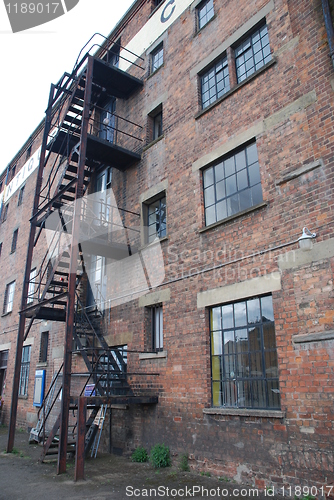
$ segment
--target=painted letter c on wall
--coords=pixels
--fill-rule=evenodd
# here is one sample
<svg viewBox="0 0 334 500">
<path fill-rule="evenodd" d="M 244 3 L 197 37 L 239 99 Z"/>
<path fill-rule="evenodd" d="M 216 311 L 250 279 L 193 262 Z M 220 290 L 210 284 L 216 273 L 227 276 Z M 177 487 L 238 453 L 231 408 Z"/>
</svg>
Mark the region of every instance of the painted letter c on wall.
<svg viewBox="0 0 334 500">
<path fill-rule="evenodd" d="M 169 0 L 169 1 L 166 5 L 162 12 L 161 17 L 161 22 L 164 23 L 168 21 L 173 14 L 175 9 L 175 4 L 172 8 L 169 14 L 165 15 L 166 11 L 171 4 L 172 6 L 175 2 L 175 0 Z"/>
</svg>

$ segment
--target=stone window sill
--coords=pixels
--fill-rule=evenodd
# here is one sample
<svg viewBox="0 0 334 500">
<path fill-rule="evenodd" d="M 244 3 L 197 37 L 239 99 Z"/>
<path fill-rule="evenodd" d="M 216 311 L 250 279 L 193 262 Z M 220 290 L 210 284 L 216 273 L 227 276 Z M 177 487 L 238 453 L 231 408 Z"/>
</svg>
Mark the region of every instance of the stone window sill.
<svg viewBox="0 0 334 500">
<path fill-rule="evenodd" d="M 149 359 L 151 360 L 158 359 L 162 359 L 167 358 L 167 351 L 161 351 L 157 352 L 153 352 L 141 353 L 139 355 L 139 360 L 145 360 Z"/>
<path fill-rule="evenodd" d="M 285 418 L 285 412 L 280 410 L 245 409 L 243 408 L 230 408 L 226 407 L 222 408 L 215 408 L 204 408 L 203 411 L 204 414 L 215 415 L 225 415 L 247 417 L 253 417 L 276 418 L 281 418 L 279 419 Z"/>
<path fill-rule="evenodd" d="M 141 251 L 147 248 L 152 245 L 152 246 L 157 244 L 158 243 L 163 243 L 164 241 L 168 241 L 168 236 L 163 236 L 165 237 L 159 238 L 159 239 L 155 241 L 155 240 L 149 243 L 147 243 L 139 247 L 139 251 Z"/>
<path fill-rule="evenodd" d="M 156 139 L 152 141 L 143 148 L 143 152 L 144 152 L 160 141 L 164 138 L 164 134 L 163 134 Z"/>
<path fill-rule="evenodd" d="M 199 233 L 202 233 L 214 228 L 238 218 L 253 212 L 257 210 L 265 207 L 268 205 L 266 201 L 256 205 L 231 216 L 228 217 L 209 225 L 199 229 Z"/>
<path fill-rule="evenodd" d="M 43 368 L 48 366 L 48 363 L 46 362 L 39 362 L 36 364 L 36 368 Z"/>
<path fill-rule="evenodd" d="M 315 342 L 325 341 L 334 339 L 334 332 L 332 329 L 331 331 L 319 332 L 314 333 L 304 334 L 293 335 L 292 337 L 293 343 L 297 344 Z"/>
</svg>

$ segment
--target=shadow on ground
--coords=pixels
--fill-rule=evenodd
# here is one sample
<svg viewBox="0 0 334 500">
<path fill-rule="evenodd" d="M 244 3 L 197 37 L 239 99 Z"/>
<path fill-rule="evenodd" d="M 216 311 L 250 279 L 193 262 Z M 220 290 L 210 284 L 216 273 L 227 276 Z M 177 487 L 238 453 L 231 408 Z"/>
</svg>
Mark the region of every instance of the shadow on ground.
<svg viewBox="0 0 334 500">
<path fill-rule="evenodd" d="M 10 454 L 5 453 L 8 428 L 0 427 L 0 500 L 57 500 L 61 499 L 72 500 L 76 499 L 87 500 L 124 500 L 128 498 L 170 498 L 174 499 L 195 498 L 255 498 L 262 499 L 274 498 L 256 490 L 249 492 L 249 486 L 244 486 L 221 479 L 205 476 L 195 472 L 181 472 L 177 465 L 168 468 L 156 470 L 148 463 L 141 464 L 131 462 L 128 458 L 107 454 L 98 454 L 96 459 L 87 459 L 85 463 L 85 481 L 74 482 L 74 459 L 69 460 L 66 474 L 56 475 L 56 461 L 49 463 L 39 463 L 41 448 L 38 444 L 28 444 L 28 434 L 24 431 L 16 430 L 14 452 Z"/>
</svg>

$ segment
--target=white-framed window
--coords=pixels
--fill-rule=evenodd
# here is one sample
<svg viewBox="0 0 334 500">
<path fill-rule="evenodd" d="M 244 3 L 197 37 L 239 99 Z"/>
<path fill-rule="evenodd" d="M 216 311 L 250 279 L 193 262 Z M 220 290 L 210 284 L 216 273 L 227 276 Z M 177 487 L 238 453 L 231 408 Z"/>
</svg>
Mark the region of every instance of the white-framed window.
<svg viewBox="0 0 334 500">
<path fill-rule="evenodd" d="M 157 48 L 152 51 L 151 56 L 151 73 L 155 72 L 155 71 L 163 65 L 164 57 L 163 48 L 163 44 L 161 43 Z"/>
<path fill-rule="evenodd" d="M 152 350 L 156 352 L 163 350 L 163 305 L 158 305 L 151 308 L 151 312 L 152 338 Z"/>
<path fill-rule="evenodd" d="M 3 314 L 5 314 L 9 313 L 13 310 L 13 306 L 15 287 L 15 281 L 12 281 L 12 282 L 6 285 L 4 300 L 3 310 Z"/>
<path fill-rule="evenodd" d="M 37 271 L 37 269 L 35 268 L 30 271 L 29 283 L 27 300 L 27 304 L 29 304 L 33 302 L 35 287 Z"/>
<path fill-rule="evenodd" d="M 28 394 L 28 385 L 30 366 L 31 347 L 30 345 L 28 346 L 24 346 L 22 351 L 21 368 L 20 372 L 19 389 L 19 395 L 22 396 L 27 396 Z"/>
</svg>

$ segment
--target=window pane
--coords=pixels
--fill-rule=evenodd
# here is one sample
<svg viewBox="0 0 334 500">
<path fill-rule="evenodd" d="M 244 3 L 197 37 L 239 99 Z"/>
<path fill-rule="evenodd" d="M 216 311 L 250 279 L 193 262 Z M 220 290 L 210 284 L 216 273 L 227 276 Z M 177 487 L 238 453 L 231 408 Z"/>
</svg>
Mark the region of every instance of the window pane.
<svg viewBox="0 0 334 500">
<path fill-rule="evenodd" d="M 251 382 L 252 393 L 253 405 L 254 408 L 265 408 L 267 407 L 266 400 L 266 394 L 265 387 L 266 389 L 265 381 L 261 380 L 259 380 Z"/>
<path fill-rule="evenodd" d="M 228 216 L 234 215 L 240 211 L 239 204 L 239 195 L 234 195 L 227 199 L 227 208 Z"/>
<path fill-rule="evenodd" d="M 231 176 L 226 178 L 226 192 L 227 196 L 229 196 L 233 194 L 237 191 L 236 178 L 235 174 Z"/>
<path fill-rule="evenodd" d="M 227 217 L 227 209 L 226 200 L 224 200 L 222 201 L 217 203 L 217 220 L 221 220 Z"/>
<path fill-rule="evenodd" d="M 216 222 L 216 215 L 215 206 L 213 205 L 205 210 L 206 225 L 209 225 Z"/>
<path fill-rule="evenodd" d="M 247 329 L 239 329 L 235 332 L 236 344 L 236 349 L 238 353 L 244 352 L 248 352 L 248 333 Z"/>
<path fill-rule="evenodd" d="M 266 296 L 261 298 L 262 317 L 264 317 L 266 321 L 274 321 L 274 316 L 272 298 L 271 296 Z"/>
<path fill-rule="evenodd" d="M 214 182 L 213 172 L 213 168 L 212 167 L 205 170 L 204 171 L 203 175 L 204 187 L 207 187 L 213 184 Z"/>
<path fill-rule="evenodd" d="M 246 303 L 244 302 L 239 302 L 234 305 L 234 313 L 235 323 L 235 327 L 245 326 L 247 325 L 246 314 Z"/>
<path fill-rule="evenodd" d="M 257 184 L 257 185 L 251 188 L 253 206 L 258 204 L 262 202 L 263 200 L 261 184 Z"/>
<path fill-rule="evenodd" d="M 268 407 L 271 408 L 280 408 L 280 396 L 279 385 L 278 380 L 270 380 L 267 382 L 268 398 Z"/>
<path fill-rule="evenodd" d="M 272 349 L 276 349 L 275 336 L 275 332 L 274 323 L 264 323 L 263 326 L 264 347 L 265 350 Z M 262 320 L 265 321 L 265 317 L 262 317 Z"/>
<path fill-rule="evenodd" d="M 225 382 L 223 385 L 223 405 L 230 406 L 235 406 L 237 401 L 237 395 L 236 386 L 235 382 L 232 382 L 228 381 L 230 382 Z"/>
<path fill-rule="evenodd" d="M 261 351 L 257 351 L 259 352 L 250 353 L 250 365 L 251 371 L 250 375 L 253 377 L 262 377 L 263 373 L 262 356 L 262 355 Z"/>
<path fill-rule="evenodd" d="M 233 331 L 229 331 L 224 333 L 224 354 L 234 354 L 235 352 L 234 332 Z"/>
<path fill-rule="evenodd" d="M 249 330 L 249 347 L 250 351 L 261 350 L 261 332 L 259 327 L 257 327 Z"/>
<path fill-rule="evenodd" d="M 211 187 L 206 188 L 204 192 L 204 194 L 205 206 L 208 207 L 214 204 L 215 202 L 215 193 L 214 186 L 209 186 Z"/>
<path fill-rule="evenodd" d="M 220 200 L 226 196 L 225 189 L 225 181 L 223 180 L 216 184 L 216 197 L 217 201 Z"/>
<path fill-rule="evenodd" d="M 251 191 L 250 189 L 246 189 L 239 194 L 240 206 L 240 211 L 246 210 L 246 209 L 251 207 L 252 205 Z"/>
<path fill-rule="evenodd" d="M 249 324 L 261 322 L 260 307 L 260 301 L 257 297 L 256 299 L 252 299 L 247 301 L 247 308 L 248 322 Z"/>
<path fill-rule="evenodd" d="M 237 185 L 238 191 L 240 191 L 248 187 L 248 183 L 247 170 L 245 169 L 237 173 Z"/>
<path fill-rule="evenodd" d="M 212 309 L 211 313 L 212 327 L 211 326 L 212 331 L 219 330 L 221 330 L 222 326 L 221 319 L 221 307 L 217 307 Z"/>
<path fill-rule="evenodd" d="M 212 340 L 211 338 L 212 344 L 211 343 L 212 350 L 212 354 L 215 355 L 221 355 L 222 353 L 222 336 L 221 331 L 217 331 L 212 333 Z"/>
<path fill-rule="evenodd" d="M 234 327 L 233 310 L 233 305 L 226 305 L 222 307 L 223 329 L 225 330 L 226 329 L 232 328 Z"/>
</svg>

